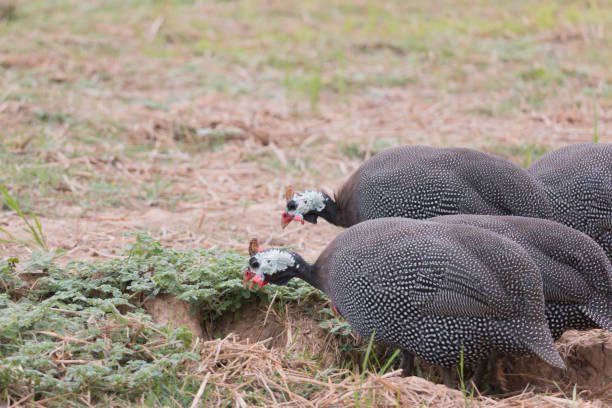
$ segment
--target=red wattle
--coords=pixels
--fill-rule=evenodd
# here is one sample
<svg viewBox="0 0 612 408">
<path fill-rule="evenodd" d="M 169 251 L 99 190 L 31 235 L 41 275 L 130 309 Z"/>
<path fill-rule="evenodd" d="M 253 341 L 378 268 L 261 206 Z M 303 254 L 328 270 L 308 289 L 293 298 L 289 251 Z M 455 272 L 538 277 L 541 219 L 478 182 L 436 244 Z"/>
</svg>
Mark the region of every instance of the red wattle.
<svg viewBox="0 0 612 408">
<path fill-rule="evenodd" d="M 252 283 L 259 286 L 261 288 L 270 282 L 265 281 L 261 275 L 255 275 L 252 279 Z"/>
</svg>

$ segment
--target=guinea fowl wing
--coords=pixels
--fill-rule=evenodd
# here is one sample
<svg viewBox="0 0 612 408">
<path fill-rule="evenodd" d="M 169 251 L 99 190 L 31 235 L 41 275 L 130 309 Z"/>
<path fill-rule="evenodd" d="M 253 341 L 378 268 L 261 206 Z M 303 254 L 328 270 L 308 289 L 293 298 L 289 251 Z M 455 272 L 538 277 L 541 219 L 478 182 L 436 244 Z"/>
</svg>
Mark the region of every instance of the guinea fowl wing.
<svg viewBox="0 0 612 408">
<path fill-rule="evenodd" d="M 492 268 L 499 265 L 492 264 L 478 253 L 450 239 L 445 227 L 436 223 L 404 219 L 400 222 L 396 218 L 389 226 L 385 241 L 381 241 L 376 234 L 360 235 L 357 247 L 353 248 L 345 246 L 335 254 L 341 257 L 335 259 L 352 271 L 350 279 L 359 279 L 362 285 L 366 282 L 373 296 L 388 297 L 390 288 L 394 288 L 398 302 L 409 304 L 425 315 L 487 317 L 503 319 L 517 316 L 518 308 L 505 283 Z M 496 241 L 505 239 L 495 234 L 471 227 L 461 226 L 453 229 L 467 229 L 482 239 Z M 363 246 L 378 250 L 362 251 Z M 414 228 L 402 228 L 407 224 L 414 224 Z M 506 243 L 514 244 L 509 241 L 499 244 L 495 249 Z M 500 262 L 508 261 L 504 257 Z"/>
<path fill-rule="evenodd" d="M 485 229 L 502 235 L 516 242 L 526 250 L 539 267 L 545 284 L 544 291 L 547 301 L 572 302 L 588 300 L 592 291 L 610 291 L 609 275 L 611 276 L 612 268 L 603 251 L 596 242 L 581 232 L 554 221 L 513 216 L 496 216 L 460 214 L 434 218 L 433 221 L 446 224 L 469 225 Z"/>
<path fill-rule="evenodd" d="M 515 313 L 512 300 L 499 282 L 495 281 L 487 271 L 487 267 L 475 259 L 463 259 L 462 263 L 454 262 L 449 262 L 445 268 L 432 269 L 426 270 L 422 268 L 416 271 L 412 297 L 422 313 L 427 315 L 484 317 L 511 318 Z"/>
</svg>

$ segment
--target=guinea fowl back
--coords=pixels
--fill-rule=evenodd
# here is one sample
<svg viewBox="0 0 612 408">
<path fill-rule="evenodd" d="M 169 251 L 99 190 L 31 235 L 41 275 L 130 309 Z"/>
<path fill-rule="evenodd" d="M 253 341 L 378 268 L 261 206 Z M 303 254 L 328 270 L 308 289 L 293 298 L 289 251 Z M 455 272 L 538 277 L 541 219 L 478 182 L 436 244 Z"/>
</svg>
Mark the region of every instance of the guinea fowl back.
<svg viewBox="0 0 612 408">
<path fill-rule="evenodd" d="M 351 213 L 356 218 L 344 223 L 348 225 L 367 219 L 395 216 L 423 219 L 441 215 L 463 213 L 505 215 L 521 215 L 544 218 L 552 216 L 552 209 L 546 195 L 526 171 L 506 160 L 470 149 L 452 148 L 447 149 L 422 146 L 402 146 L 383 151 L 364 163 L 337 194 L 338 208 L 350 208 L 346 213 Z"/>
<path fill-rule="evenodd" d="M 603 247 L 611 260 L 612 258 L 612 144 L 578 144 L 565 147 L 546 154 L 534 163 L 528 170 L 531 175 L 543 185 L 555 208 L 553 219 L 577 229 L 589 235 Z"/>
<path fill-rule="evenodd" d="M 333 241 L 317 262 L 314 268 L 326 268 L 329 278 L 329 293 L 336 307 L 362 336 L 367 337 L 374 331 L 376 341 L 394 344 L 415 352 L 430 362 L 446 366 L 456 364 L 461 347 L 465 347 L 466 363 L 472 364 L 487 356 L 490 343 L 501 352 L 532 351 L 553 365 L 563 365 L 553 346 L 544 315 L 544 303 L 540 274 L 526 253 L 515 243 L 498 235 L 471 226 L 449 225 L 396 218 L 384 218 L 364 222 L 348 229 Z"/>
</svg>

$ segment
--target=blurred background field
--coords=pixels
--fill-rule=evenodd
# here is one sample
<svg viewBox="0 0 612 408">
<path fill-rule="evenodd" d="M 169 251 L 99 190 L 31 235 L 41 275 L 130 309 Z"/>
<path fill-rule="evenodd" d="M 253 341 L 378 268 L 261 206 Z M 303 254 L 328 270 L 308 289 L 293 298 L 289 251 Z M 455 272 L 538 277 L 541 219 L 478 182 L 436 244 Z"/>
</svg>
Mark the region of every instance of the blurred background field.
<svg viewBox="0 0 612 408">
<path fill-rule="evenodd" d="M 39 215 L 49 250 L 61 250 L 60 266 L 73 259 L 118 259 L 124 246 L 135 239 L 126 232 L 143 231 L 172 248 L 212 248 L 245 251 L 249 238 L 256 236 L 266 245 L 293 245 L 312 260 L 340 230 L 327 224 L 279 229 L 284 186 L 336 188 L 366 157 L 398 143 L 477 147 L 526 165 L 545 152 L 565 144 L 591 141 L 612 142 L 612 3 L 608 1 L 374 1 L 356 0 L 271 1 L 0 0 L 0 180 L 25 210 Z M 4 202 L 0 216 L 0 227 L 22 240 L 30 240 L 19 216 Z M 0 243 L 1 256 L 27 257 L 32 249 L 11 240 Z"/>
</svg>

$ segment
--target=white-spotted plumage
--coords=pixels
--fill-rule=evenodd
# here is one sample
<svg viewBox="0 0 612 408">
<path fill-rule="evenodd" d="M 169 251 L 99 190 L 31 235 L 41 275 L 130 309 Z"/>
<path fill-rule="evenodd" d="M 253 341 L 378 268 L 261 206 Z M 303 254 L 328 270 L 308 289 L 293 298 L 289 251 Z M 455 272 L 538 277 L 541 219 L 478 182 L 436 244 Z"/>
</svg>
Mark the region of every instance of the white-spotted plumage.
<svg viewBox="0 0 612 408">
<path fill-rule="evenodd" d="M 527 170 L 537 181 L 541 183 L 554 207 L 554 214 L 551 218 L 581 231 L 590 236 L 602 246 L 612 261 L 612 144 L 591 143 L 570 145 L 544 155 Z"/>
<path fill-rule="evenodd" d="M 466 213 L 470 214 L 519 215 L 546 218 L 553 213 L 547 197 L 525 170 L 504 159 L 471 149 L 459 148 L 440 148 L 425 146 L 402 146 L 386 150 L 374 156 L 359 168 L 353 198 L 358 207 L 359 220 L 396 216 L 419 219 L 424 219 L 440 215 Z"/>
<path fill-rule="evenodd" d="M 375 340 L 400 347 L 432 363 L 448 367 L 458 365 L 462 352 L 466 366 L 476 364 L 493 352 L 512 353 L 535 353 L 552 365 L 563 366 L 563 362 L 555 349 L 546 321 L 542 282 L 539 271 L 526 252 L 517 244 L 497 234 L 466 225 L 444 225 L 432 222 L 395 218 L 381 218 L 360 223 L 348 229 L 333 241 L 326 251 L 324 264 L 318 266 L 326 269 L 329 275 L 330 295 L 334 304 L 356 331 L 366 338 L 375 332 Z"/>
</svg>

